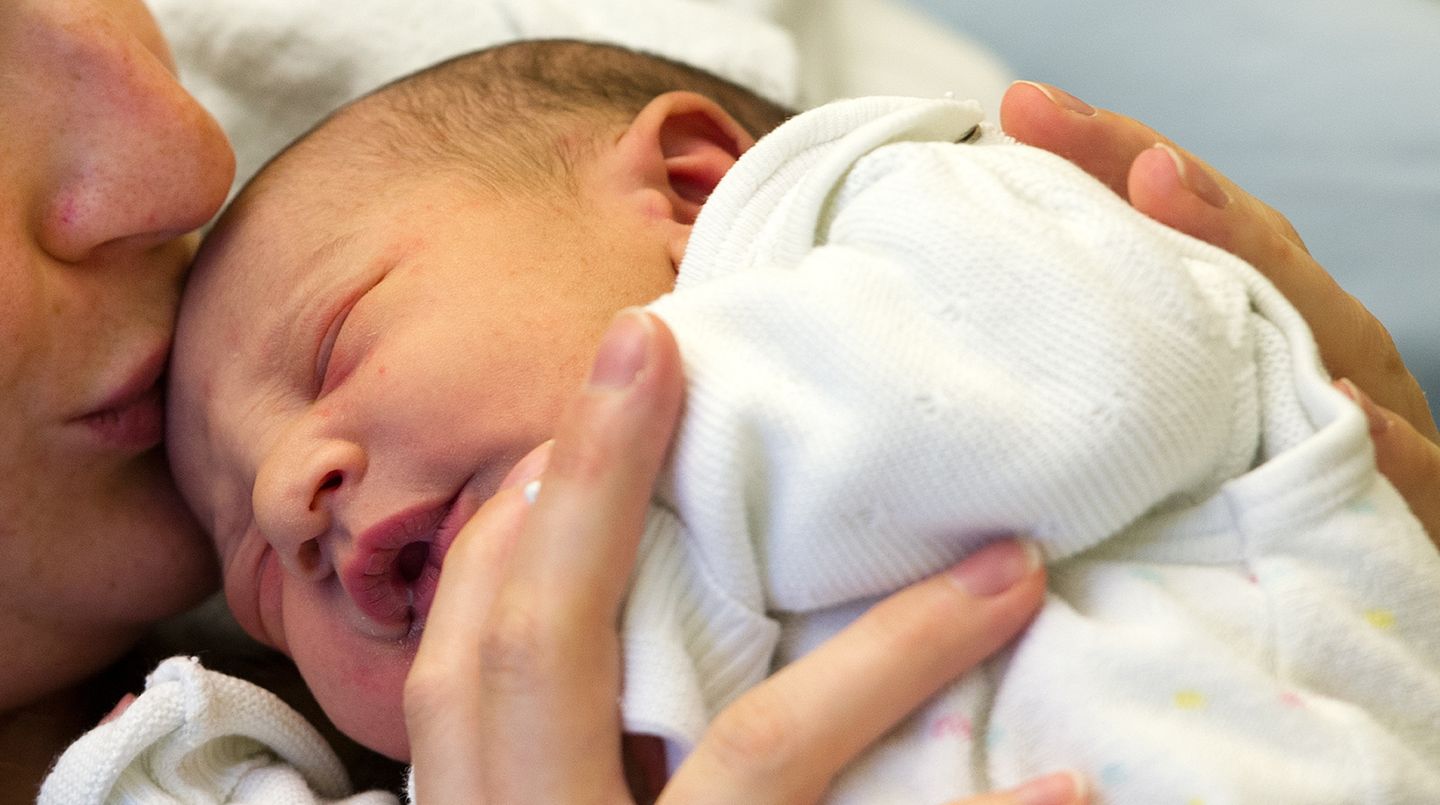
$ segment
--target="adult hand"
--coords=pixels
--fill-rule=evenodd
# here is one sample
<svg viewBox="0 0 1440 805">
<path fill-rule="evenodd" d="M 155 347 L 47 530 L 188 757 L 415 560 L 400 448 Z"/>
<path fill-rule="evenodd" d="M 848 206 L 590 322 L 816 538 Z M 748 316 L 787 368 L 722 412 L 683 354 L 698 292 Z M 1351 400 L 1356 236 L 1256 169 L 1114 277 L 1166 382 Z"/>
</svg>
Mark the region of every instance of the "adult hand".
<svg viewBox="0 0 1440 805">
<path fill-rule="evenodd" d="M 1055 87 L 1019 81 L 1008 89 L 1001 106 L 1002 127 L 1018 140 L 1062 155 L 1099 179 L 1141 211 L 1160 222 L 1238 255 L 1266 275 L 1290 300 L 1310 324 L 1329 372 L 1348 381 L 1337 385 L 1360 404 L 1369 419 L 1380 471 L 1397 487 L 1433 538 L 1440 538 L 1440 434 L 1420 386 L 1405 365 L 1385 327 L 1355 298 L 1343 290 L 1310 254 L 1288 219 L 1154 130 L 1131 118 L 1093 107 Z"/>
<path fill-rule="evenodd" d="M 683 389 L 679 356 L 667 328 L 650 315 L 627 311 L 619 316 L 603 343 L 588 384 L 564 414 L 555 441 L 527 457 L 459 535 L 449 551 L 429 622 L 406 687 L 406 712 L 420 802 L 633 802 L 623 762 L 618 698 L 621 666 L 616 625 L 653 485 L 679 414 Z M 1029 620 L 1043 598 L 1044 572 L 1017 543 L 1004 542 L 980 551 L 957 568 L 894 594 L 824 646 L 752 690 L 721 714 L 673 779 L 639 786 L 642 801 L 658 794 L 660 800 L 755 803 L 808 801 L 818 799 L 842 766 L 946 682 L 954 679 L 1005 643 Z M 1078 779 L 1061 772 L 1015 790 L 971 800 L 973 805 L 1055 805 L 1085 801 Z M 543 476 L 535 501 L 527 499 Z"/>
</svg>

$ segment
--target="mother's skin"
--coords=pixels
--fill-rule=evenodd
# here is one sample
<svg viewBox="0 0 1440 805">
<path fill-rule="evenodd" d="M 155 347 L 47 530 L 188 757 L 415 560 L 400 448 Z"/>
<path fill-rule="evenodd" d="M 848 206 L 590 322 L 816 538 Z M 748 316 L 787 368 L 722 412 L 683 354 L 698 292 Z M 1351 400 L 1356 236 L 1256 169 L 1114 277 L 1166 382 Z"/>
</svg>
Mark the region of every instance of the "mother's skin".
<svg viewBox="0 0 1440 805">
<path fill-rule="evenodd" d="M 233 156 L 219 126 L 174 82 L 173 63 L 156 27 L 139 0 L 5 0 L 0 5 L 0 631 L 5 647 L 0 673 L 0 789 L 28 790 L 48 759 L 89 720 L 79 686 L 130 648 L 147 625 L 193 605 L 217 584 L 210 551 L 174 490 L 160 450 L 161 407 L 156 376 L 166 358 L 182 276 L 194 244 L 182 236 L 210 218 L 223 201 L 233 175 Z"/>
</svg>

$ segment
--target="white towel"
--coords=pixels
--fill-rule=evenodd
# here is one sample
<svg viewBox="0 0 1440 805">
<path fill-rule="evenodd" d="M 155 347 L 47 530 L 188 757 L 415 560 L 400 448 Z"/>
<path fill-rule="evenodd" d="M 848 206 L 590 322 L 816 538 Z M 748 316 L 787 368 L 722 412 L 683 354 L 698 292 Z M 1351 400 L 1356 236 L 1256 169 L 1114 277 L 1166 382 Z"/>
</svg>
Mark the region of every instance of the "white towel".
<svg viewBox="0 0 1440 805">
<path fill-rule="evenodd" d="M 243 680 L 204 669 L 196 658 L 175 657 L 165 661 L 147 678 L 145 691 L 118 717 L 88 732 L 62 755 L 41 789 L 38 805 L 204 805 L 245 802 L 255 805 L 315 805 L 323 802 L 350 805 L 395 805 L 397 797 L 380 791 L 351 796 L 348 775 L 329 746 L 308 722 L 272 693 Z"/>
</svg>

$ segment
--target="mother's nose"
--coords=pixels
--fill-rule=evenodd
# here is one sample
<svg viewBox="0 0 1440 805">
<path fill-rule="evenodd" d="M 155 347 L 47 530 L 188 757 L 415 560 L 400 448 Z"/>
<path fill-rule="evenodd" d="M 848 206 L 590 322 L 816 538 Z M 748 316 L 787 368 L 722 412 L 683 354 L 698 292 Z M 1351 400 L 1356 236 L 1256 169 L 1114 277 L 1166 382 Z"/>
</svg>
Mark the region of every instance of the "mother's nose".
<svg viewBox="0 0 1440 805">
<path fill-rule="evenodd" d="M 258 470 L 252 493 L 252 507 L 257 527 L 274 548 L 285 572 L 300 579 L 321 580 L 332 572 L 333 541 L 345 506 L 353 502 L 357 487 L 366 470 L 366 457 L 362 447 L 352 442 L 336 439 L 287 439 L 265 455 Z"/>
<path fill-rule="evenodd" d="M 43 58 L 55 58 L 47 124 L 53 131 L 39 226 L 41 246 L 58 260 L 83 262 L 102 247 L 123 244 L 135 250 L 147 249 L 201 226 L 220 208 L 234 176 L 234 155 L 217 122 L 181 87 L 165 63 L 119 22 L 98 17 L 95 25 L 56 31 L 54 40 L 40 50 Z"/>
</svg>

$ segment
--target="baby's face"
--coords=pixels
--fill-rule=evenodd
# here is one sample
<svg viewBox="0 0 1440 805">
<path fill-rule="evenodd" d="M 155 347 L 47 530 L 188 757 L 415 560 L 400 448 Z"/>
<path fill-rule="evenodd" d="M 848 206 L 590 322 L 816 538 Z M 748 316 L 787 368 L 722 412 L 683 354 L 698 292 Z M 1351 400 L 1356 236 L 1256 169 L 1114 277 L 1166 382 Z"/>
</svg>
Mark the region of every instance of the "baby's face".
<svg viewBox="0 0 1440 805">
<path fill-rule="evenodd" d="M 246 631 L 292 656 L 324 709 L 340 729 L 392 758 L 409 756 L 400 704 L 402 685 L 427 617 L 445 551 L 458 530 L 491 494 L 515 461 L 549 436 L 562 405 L 579 385 L 599 337 L 618 308 L 648 301 L 670 289 L 675 275 L 668 257 L 643 229 L 604 215 L 509 204 L 443 178 L 416 179 L 368 198 L 331 176 L 287 169 L 240 207 L 207 243 L 183 303 L 170 395 L 171 456 L 178 482 L 220 550 L 227 601 Z"/>
</svg>

